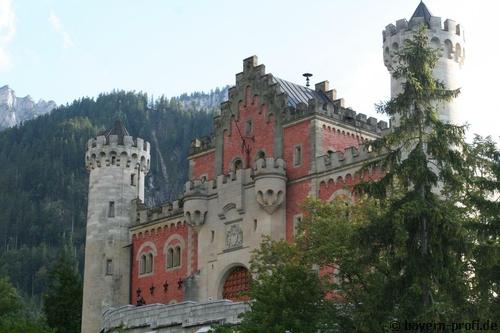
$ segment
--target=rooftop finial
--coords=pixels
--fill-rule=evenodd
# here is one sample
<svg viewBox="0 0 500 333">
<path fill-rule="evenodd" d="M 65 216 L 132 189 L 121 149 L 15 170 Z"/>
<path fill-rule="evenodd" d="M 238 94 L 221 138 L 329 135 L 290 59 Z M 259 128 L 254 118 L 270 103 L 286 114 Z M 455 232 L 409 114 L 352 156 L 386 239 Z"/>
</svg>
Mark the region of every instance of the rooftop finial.
<svg viewBox="0 0 500 333">
<path fill-rule="evenodd" d="M 310 85 L 310 77 L 311 77 L 314 75 L 310 73 L 304 73 L 303 76 L 306 77 L 306 87 L 309 87 Z"/>
</svg>

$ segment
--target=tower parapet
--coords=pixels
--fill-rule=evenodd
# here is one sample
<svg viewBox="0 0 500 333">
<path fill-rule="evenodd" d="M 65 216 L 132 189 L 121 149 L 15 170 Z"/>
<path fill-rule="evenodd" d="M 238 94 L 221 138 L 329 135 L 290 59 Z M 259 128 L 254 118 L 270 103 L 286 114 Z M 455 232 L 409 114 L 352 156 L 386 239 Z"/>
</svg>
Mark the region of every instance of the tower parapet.
<svg viewBox="0 0 500 333">
<path fill-rule="evenodd" d="M 187 182 L 184 194 L 184 214 L 187 223 L 193 227 L 199 227 L 204 224 L 206 219 L 206 215 L 208 211 L 208 183 L 197 179 Z"/>
<path fill-rule="evenodd" d="M 129 303 L 130 269 L 129 228 L 135 220 L 130 217 L 135 210 L 132 200 L 137 199 L 144 202 L 144 179 L 149 170 L 150 162 L 150 147 L 149 143 L 139 138 L 133 139 L 120 121 L 116 121 L 113 127 L 102 134 L 88 141 L 85 159 L 86 168 L 90 172 L 86 238 L 83 300 L 82 321 L 82 332 L 98 332 L 102 325 L 102 312 L 110 307 Z"/>
<path fill-rule="evenodd" d="M 267 213 L 272 214 L 283 203 L 286 192 L 286 177 L 285 164 L 284 160 L 270 157 L 271 158 L 262 158 L 256 161 L 256 166 L 254 171 L 255 189 L 256 199 L 259 204 Z"/>
<path fill-rule="evenodd" d="M 430 45 L 434 48 L 440 50 L 440 56 L 433 73 L 435 78 L 444 83 L 448 89 L 456 89 L 461 88 L 461 70 L 465 60 L 465 34 L 463 26 L 450 19 L 445 20 L 443 25 L 441 18 L 433 16 L 423 2 L 421 2 L 410 19 L 411 20 L 401 19 L 394 24 L 388 24 L 382 33 L 383 37 L 383 45 L 384 63 L 391 75 L 397 64 L 397 60 L 395 54 L 400 48 L 404 46 L 405 40 L 409 40 L 421 25 L 426 25 L 428 29 L 427 33 Z M 459 100 L 456 99 L 451 102 L 439 106 L 439 116 L 442 121 L 458 124 L 460 121 L 458 104 Z M 402 91 L 402 85 L 401 81 L 396 79 L 391 76 L 391 97 L 394 98 Z M 395 116 L 395 126 L 400 121 Z"/>
</svg>

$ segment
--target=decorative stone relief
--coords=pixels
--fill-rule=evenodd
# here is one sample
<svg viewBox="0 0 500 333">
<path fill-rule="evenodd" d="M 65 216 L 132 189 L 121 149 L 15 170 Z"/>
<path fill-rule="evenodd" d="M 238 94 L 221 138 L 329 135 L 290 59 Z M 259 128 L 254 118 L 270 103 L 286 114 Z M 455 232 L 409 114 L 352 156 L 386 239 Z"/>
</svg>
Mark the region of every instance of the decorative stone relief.
<svg viewBox="0 0 500 333">
<path fill-rule="evenodd" d="M 239 247 L 243 245 L 243 232 L 240 226 L 236 224 L 232 224 L 226 232 L 226 248 L 229 249 Z"/>
<path fill-rule="evenodd" d="M 277 191 L 277 192 L 271 189 L 266 190 L 268 191 L 258 191 L 257 194 L 257 201 L 269 214 L 273 214 L 276 209 L 280 206 L 284 199 L 284 196 L 282 191 Z"/>
</svg>

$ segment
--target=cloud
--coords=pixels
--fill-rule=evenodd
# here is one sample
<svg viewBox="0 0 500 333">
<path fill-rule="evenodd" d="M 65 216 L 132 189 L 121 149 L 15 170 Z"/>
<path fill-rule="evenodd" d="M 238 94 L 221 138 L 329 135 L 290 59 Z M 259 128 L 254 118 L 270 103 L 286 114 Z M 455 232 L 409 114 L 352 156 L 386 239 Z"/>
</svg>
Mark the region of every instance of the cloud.
<svg viewBox="0 0 500 333">
<path fill-rule="evenodd" d="M 10 69 L 12 65 L 10 55 L 8 51 L 8 46 L 13 39 L 15 34 L 15 15 L 11 0 L 0 0 L 0 72 Z"/>
<path fill-rule="evenodd" d="M 56 33 L 60 35 L 62 39 L 63 43 L 63 48 L 67 49 L 73 46 L 73 41 L 70 35 L 64 28 L 59 17 L 52 11 L 51 11 L 48 18 L 49 22 Z"/>
</svg>

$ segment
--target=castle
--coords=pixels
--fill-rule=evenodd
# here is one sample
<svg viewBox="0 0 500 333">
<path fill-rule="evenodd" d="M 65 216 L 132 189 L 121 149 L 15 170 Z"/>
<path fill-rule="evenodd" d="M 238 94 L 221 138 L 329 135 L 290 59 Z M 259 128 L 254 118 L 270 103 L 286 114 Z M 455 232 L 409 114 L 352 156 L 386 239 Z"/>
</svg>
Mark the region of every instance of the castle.
<svg viewBox="0 0 500 333">
<path fill-rule="evenodd" d="M 214 136 L 192 140 L 189 157 L 189 179 L 179 200 L 151 208 L 144 206 L 144 182 L 150 166 L 150 145 L 141 139 L 131 137 L 120 121 L 102 135 L 88 141 L 85 159 L 90 173 L 85 263 L 82 332 L 206 332 L 211 323 L 238 321 L 237 315 L 249 309 L 241 293 L 248 290 L 250 281 L 249 264 L 252 251 L 259 247 L 263 235 L 292 242 L 296 228 L 302 217 L 300 205 L 309 196 L 328 201 L 338 196 L 350 197 L 349 186 L 363 178 L 376 179 L 381 175 L 375 170 L 360 177 L 355 173 L 364 163 L 374 157 L 365 144 L 391 130 L 387 123 L 346 108 L 343 100 L 327 81 L 317 83 L 314 89 L 286 81 L 267 72 L 254 56 L 243 60 L 243 72 L 236 74 L 236 84 L 228 91 L 228 101 L 221 104 L 221 113 L 214 118 Z M 442 27 L 441 18 L 433 16 L 421 1 L 410 20 L 403 19 L 387 26 L 383 32 L 383 57 L 385 65 L 391 70 L 394 50 L 401 46 L 421 24 L 427 24 L 430 44 L 443 50 L 434 74 L 451 88 L 458 88 L 460 71 L 465 56 L 463 28 L 450 19 Z M 458 106 L 450 103 L 441 107 L 439 116 L 446 121 L 457 122 Z M 391 78 L 391 95 L 398 95 L 402 83 Z M 397 126 L 398 118 L 390 120 Z"/>
</svg>

